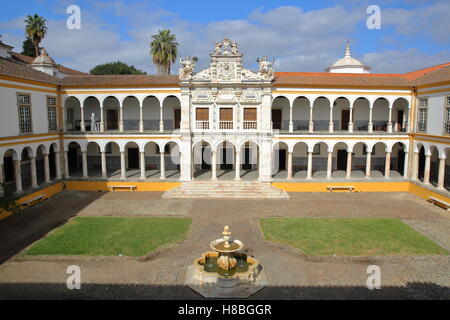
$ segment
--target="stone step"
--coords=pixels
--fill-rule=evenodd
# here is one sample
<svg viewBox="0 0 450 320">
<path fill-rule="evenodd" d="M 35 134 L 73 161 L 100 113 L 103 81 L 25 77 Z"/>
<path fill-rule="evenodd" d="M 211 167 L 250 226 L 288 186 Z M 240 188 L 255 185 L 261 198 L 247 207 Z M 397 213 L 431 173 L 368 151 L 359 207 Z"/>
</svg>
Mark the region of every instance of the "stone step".
<svg viewBox="0 0 450 320">
<path fill-rule="evenodd" d="M 289 197 L 285 191 L 272 187 L 270 183 L 255 181 L 212 181 L 202 181 L 184 182 L 178 187 L 165 192 L 162 197 L 164 199 L 209 199 L 213 198 L 217 199 L 224 198 L 229 199 L 233 198 L 238 199 L 288 199 Z"/>
</svg>

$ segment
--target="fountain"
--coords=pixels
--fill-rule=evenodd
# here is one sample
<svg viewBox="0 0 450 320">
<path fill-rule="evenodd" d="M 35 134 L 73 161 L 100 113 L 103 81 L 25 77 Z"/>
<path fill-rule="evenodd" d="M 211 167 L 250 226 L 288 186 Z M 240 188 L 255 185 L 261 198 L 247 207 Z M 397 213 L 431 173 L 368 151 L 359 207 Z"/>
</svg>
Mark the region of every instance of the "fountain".
<svg viewBox="0 0 450 320">
<path fill-rule="evenodd" d="M 205 297 L 212 298 L 244 298 L 248 297 L 267 286 L 267 278 L 261 267 L 256 259 L 242 250 L 245 244 L 241 241 L 236 239 L 231 240 L 231 232 L 229 227 L 225 226 L 223 232 L 223 238 L 217 239 L 211 242 L 210 246 L 213 251 L 204 252 L 201 258 L 195 260 L 193 265 L 189 266 L 187 271 L 185 284 Z"/>
</svg>

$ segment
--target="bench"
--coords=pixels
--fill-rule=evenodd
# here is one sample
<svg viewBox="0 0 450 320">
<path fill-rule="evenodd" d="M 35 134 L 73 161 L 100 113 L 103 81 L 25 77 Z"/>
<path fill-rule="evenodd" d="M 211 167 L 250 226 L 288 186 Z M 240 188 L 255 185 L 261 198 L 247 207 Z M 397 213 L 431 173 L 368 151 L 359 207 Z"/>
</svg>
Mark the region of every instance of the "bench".
<svg viewBox="0 0 450 320">
<path fill-rule="evenodd" d="M 442 200 L 438 199 L 434 197 L 429 197 L 428 200 L 430 202 L 447 210 L 448 211 L 450 207 L 450 204 Z"/>
<path fill-rule="evenodd" d="M 115 185 L 111 186 L 108 186 L 109 190 L 110 188 L 112 192 L 113 191 L 116 189 L 128 189 L 132 191 L 134 191 L 135 188 L 136 190 L 136 186 L 132 185 Z"/>
<path fill-rule="evenodd" d="M 46 195 L 44 194 L 40 194 L 42 195 L 37 196 L 22 203 L 23 206 L 27 207 L 34 203 L 35 202 L 43 200 L 45 200 Z"/>
<path fill-rule="evenodd" d="M 335 190 L 348 190 L 350 192 L 354 191 L 355 188 L 352 186 L 330 186 L 326 187 L 329 192 L 331 192 Z"/>
</svg>

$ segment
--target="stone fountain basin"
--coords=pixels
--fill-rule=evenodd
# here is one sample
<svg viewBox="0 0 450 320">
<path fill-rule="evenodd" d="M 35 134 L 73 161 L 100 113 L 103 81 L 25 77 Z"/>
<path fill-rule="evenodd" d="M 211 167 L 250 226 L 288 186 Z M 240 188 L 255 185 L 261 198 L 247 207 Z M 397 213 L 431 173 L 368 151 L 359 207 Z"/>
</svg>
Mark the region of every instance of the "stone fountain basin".
<svg viewBox="0 0 450 320">
<path fill-rule="evenodd" d="M 231 276 L 225 277 L 215 272 L 208 272 L 204 271 L 204 265 L 207 257 L 218 257 L 220 253 L 213 251 L 208 251 L 203 254 L 201 258 L 194 260 L 195 273 L 196 277 L 200 284 L 213 284 L 219 287 L 226 288 L 230 288 L 235 287 L 240 284 L 247 284 L 254 283 L 260 269 L 258 260 L 252 257 L 248 256 L 247 261 L 249 264 L 248 271 L 244 272 L 237 272 Z"/>
<path fill-rule="evenodd" d="M 225 242 L 224 239 L 216 239 L 210 243 L 210 247 L 215 251 L 217 251 L 223 253 L 231 253 L 239 251 L 244 247 L 244 245 L 242 241 L 236 239 L 232 241 L 228 242 L 230 243 L 230 248 L 225 248 L 224 245 Z"/>
</svg>

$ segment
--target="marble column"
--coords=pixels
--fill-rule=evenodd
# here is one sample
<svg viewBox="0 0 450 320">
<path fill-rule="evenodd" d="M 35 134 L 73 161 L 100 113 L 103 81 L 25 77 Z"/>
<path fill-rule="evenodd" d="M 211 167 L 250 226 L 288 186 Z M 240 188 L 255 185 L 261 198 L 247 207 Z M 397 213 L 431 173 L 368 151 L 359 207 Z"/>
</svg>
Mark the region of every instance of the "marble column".
<svg viewBox="0 0 450 320">
<path fill-rule="evenodd" d="M 333 115 L 333 108 L 334 107 L 330 106 L 330 112 L 329 119 L 330 117 L 329 126 L 329 131 L 331 134 L 334 130 Z"/>
<path fill-rule="evenodd" d="M 145 156 L 145 152 L 140 152 L 140 179 L 144 180 L 145 178 L 146 180 L 146 169 Z"/>
<path fill-rule="evenodd" d="M 235 151 L 235 180 L 241 180 L 240 174 L 241 164 L 241 156 L 239 150 Z"/>
<path fill-rule="evenodd" d="M 412 177 L 413 182 L 418 180 L 419 160 L 419 152 L 414 152 L 413 159 Z"/>
<path fill-rule="evenodd" d="M 55 161 L 56 177 L 57 180 L 61 180 L 62 177 L 61 172 L 60 151 L 54 153 L 55 157 Z"/>
<path fill-rule="evenodd" d="M 293 107 L 294 106 L 290 105 L 289 116 L 289 132 L 293 133 Z"/>
<path fill-rule="evenodd" d="M 313 115 L 313 108 L 311 105 L 310 109 L 310 113 L 309 126 L 309 131 L 311 134 L 314 130 Z"/>
<path fill-rule="evenodd" d="M 346 173 L 346 177 L 347 179 L 351 178 L 352 166 L 352 152 L 347 152 L 347 162 Z"/>
<path fill-rule="evenodd" d="M 390 173 L 391 157 L 391 152 L 386 152 L 385 163 L 385 178 L 389 178 L 390 177 Z"/>
<path fill-rule="evenodd" d="M 328 152 L 327 167 L 327 178 L 330 179 L 332 178 L 332 173 L 333 157 L 333 152 Z"/>
<path fill-rule="evenodd" d="M 408 178 L 409 162 L 408 152 L 405 151 L 404 154 L 405 159 L 404 160 L 404 169 L 403 176 L 406 180 Z"/>
<path fill-rule="evenodd" d="M 86 128 L 84 118 L 84 107 L 81 107 L 81 112 L 80 116 L 81 114 L 80 124 L 81 132 L 85 132 L 86 130 Z"/>
<path fill-rule="evenodd" d="M 144 132 L 143 115 L 143 106 L 141 103 L 139 106 L 139 113 L 140 117 L 139 126 L 139 130 L 141 133 Z"/>
<path fill-rule="evenodd" d="M 439 165 L 438 182 L 438 189 L 442 190 L 446 189 L 444 188 L 445 172 L 446 160 L 445 158 L 441 158 L 439 161 Z"/>
<path fill-rule="evenodd" d="M 101 106 L 100 111 L 100 132 L 104 132 L 104 110 L 103 106 Z"/>
<path fill-rule="evenodd" d="M 106 156 L 106 152 L 102 151 L 104 152 L 101 152 L 101 164 L 102 178 L 107 178 L 107 171 Z"/>
<path fill-rule="evenodd" d="M 30 157 L 31 171 L 31 186 L 32 188 L 36 188 L 38 187 L 37 180 L 36 160 L 36 157 Z"/>
<path fill-rule="evenodd" d="M 166 153 L 162 152 L 160 154 L 160 179 L 165 179 L 165 154 Z"/>
<path fill-rule="evenodd" d="M 313 154 L 312 152 L 308 152 L 308 158 L 307 175 L 307 179 L 312 179 L 312 166 Z"/>
<path fill-rule="evenodd" d="M 426 184 L 430 184 L 430 173 L 431 159 L 431 155 L 426 155 L 425 164 L 424 177 L 424 181 L 422 181 Z"/>
<path fill-rule="evenodd" d="M 365 176 L 368 178 L 370 178 L 371 174 L 371 158 L 372 152 L 367 152 L 366 157 L 366 171 Z"/>
<path fill-rule="evenodd" d="M 349 133 L 353 133 L 353 108 L 350 108 L 349 116 L 348 131 Z"/>
<path fill-rule="evenodd" d="M 162 132 L 164 131 L 163 113 L 163 108 L 161 105 L 160 110 L 160 122 L 159 127 L 160 125 L 159 131 Z"/>
<path fill-rule="evenodd" d="M 120 153 L 121 170 L 121 174 L 120 179 L 122 179 L 122 180 L 126 179 L 126 168 L 125 157 L 125 153 L 126 152 L 122 151 Z"/>
<path fill-rule="evenodd" d="M 69 179 L 70 177 L 69 166 L 68 155 L 68 151 L 64 151 L 64 174 L 66 179 Z"/>
<path fill-rule="evenodd" d="M 368 128 L 368 132 L 371 133 L 373 132 L 373 107 L 371 106 L 369 106 L 369 119 Z"/>
<path fill-rule="evenodd" d="M 389 107 L 389 118 L 387 126 L 387 131 L 388 133 L 392 133 L 393 126 L 392 125 L 392 107 Z"/>
<path fill-rule="evenodd" d="M 124 132 L 123 109 L 123 104 L 120 105 L 119 114 L 119 130 L 120 132 Z"/>
<path fill-rule="evenodd" d="M 217 152 L 213 151 L 211 153 L 211 163 L 212 175 L 211 180 L 217 180 L 217 168 L 216 153 Z"/>
<path fill-rule="evenodd" d="M 88 178 L 88 174 L 87 157 L 87 151 L 82 151 L 82 166 L 83 178 Z"/>
<path fill-rule="evenodd" d="M 50 171 L 49 160 L 49 156 L 48 154 L 44 154 L 44 178 L 46 183 L 50 183 Z"/>
<path fill-rule="evenodd" d="M 21 160 L 14 160 L 14 172 L 16 188 L 16 192 L 19 193 L 23 191 L 22 189 L 22 185 L 21 168 Z"/>
<path fill-rule="evenodd" d="M 288 152 L 287 175 L 287 180 L 292 180 L 293 174 L 293 152 Z"/>
</svg>

